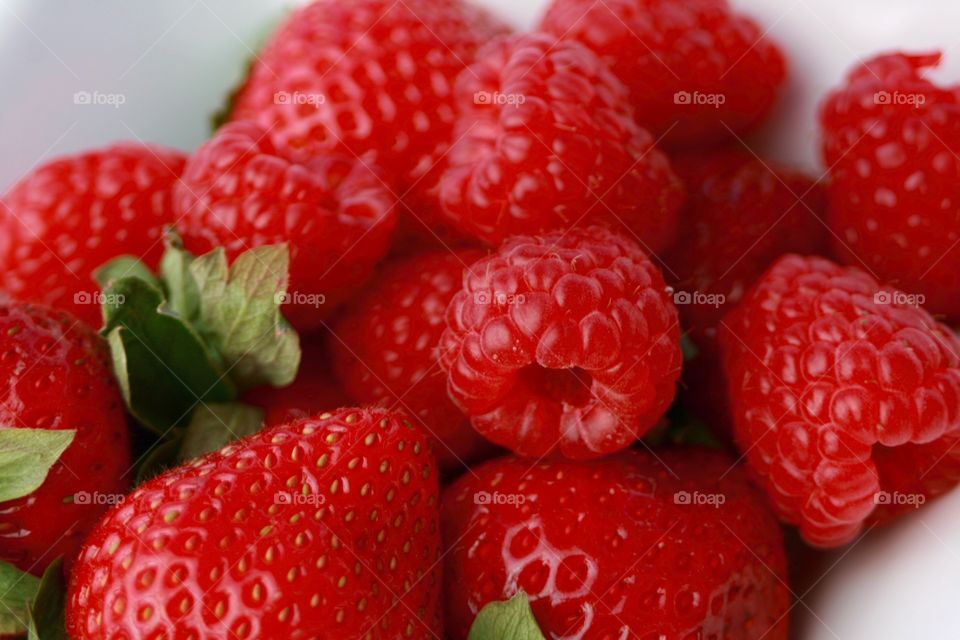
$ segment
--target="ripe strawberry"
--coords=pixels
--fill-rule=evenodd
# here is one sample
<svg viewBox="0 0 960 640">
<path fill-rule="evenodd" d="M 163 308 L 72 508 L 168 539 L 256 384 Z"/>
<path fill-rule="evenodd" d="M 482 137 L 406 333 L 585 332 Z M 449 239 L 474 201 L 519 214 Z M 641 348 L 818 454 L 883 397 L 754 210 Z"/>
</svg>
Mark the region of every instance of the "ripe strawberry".
<svg viewBox="0 0 960 640">
<path fill-rule="evenodd" d="M 330 358 L 327 351 L 323 334 L 301 338 L 302 356 L 296 378 L 292 384 L 284 387 L 259 387 L 245 394 L 242 401 L 264 409 L 264 427 L 277 426 L 353 404 L 340 388 L 330 369 Z"/>
<path fill-rule="evenodd" d="M 400 415 L 376 410 L 345 409 L 265 430 L 143 484 L 103 519 L 84 547 L 71 581 L 67 607 L 69 637 L 79 640 L 98 638 L 227 638 L 269 640 L 296 638 L 429 637 L 440 634 L 436 470 L 423 436 Z"/>
<path fill-rule="evenodd" d="M 785 77 L 785 60 L 779 49 L 752 19 L 733 11 L 726 0 L 607 0 L 601 3 L 590 0 L 552 0 L 541 24 L 541 29 L 558 37 L 576 40 L 590 47 L 609 63 L 613 71 L 629 88 L 639 121 L 672 145 L 699 145 L 731 138 L 731 130 L 741 135 L 755 128 L 771 110 Z"/>
<path fill-rule="evenodd" d="M 578 463 L 566 461 L 533 463 L 510 456 L 481 465 L 445 490 L 442 500 L 442 523 L 446 545 L 444 589 L 447 631 L 454 640 L 464 639 L 477 612 L 487 603 L 508 598 L 521 590 L 529 596 L 533 612 L 545 637 L 596 640 L 615 638 L 723 638 L 727 640 L 786 639 L 789 598 L 786 583 L 786 564 L 779 528 L 761 493 L 749 484 L 745 471 L 719 452 L 693 448 L 649 453 L 632 449 L 602 460 Z"/>
<path fill-rule="evenodd" d="M 685 397 L 715 427 L 729 432 L 726 418 L 728 411 L 716 337 L 719 320 L 738 303 L 745 292 L 778 257 L 789 252 L 812 254 L 825 252 L 825 195 L 820 187 L 806 176 L 773 165 L 739 149 L 726 149 L 713 152 L 693 152 L 672 156 L 672 163 L 687 187 L 688 198 L 681 215 L 681 226 L 687 230 L 664 259 L 666 275 L 674 287 L 674 300 L 684 327 L 697 347 L 698 356 L 686 364 L 684 371 Z"/>
<path fill-rule="evenodd" d="M 219 246 L 225 247 L 231 260 L 248 248 L 288 242 L 291 254 L 289 300 L 282 312 L 298 330 L 316 328 L 337 304 L 350 295 L 370 274 L 377 261 L 386 254 L 395 224 L 393 198 L 381 181 L 363 162 L 329 154 L 307 159 L 293 151 L 273 145 L 266 131 L 251 123 L 233 123 L 222 128 L 212 140 L 201 146 L 188 162 L 174 200 L 186 248 L 199 255 Z"/>
<path fill-rule="evenodd" d="M 458 230 L 494 246 L 507 237 L 595 223 L 627 228 L 655 252 L 668 246 L 676 232 L 676 212 L 682 201 L 682 186 L 671 171 L 666 157 L 653 146 L 654 140 L 634 119 L 625 88 L 594 53 L 576 42 L 559 42 L 540 33 L 499 38 L 480 51 L 476 62 L 458 76 L 455 92 L 458 114 L 453 133 L 454 140 L 437 190 L 446 217 Z"/>
<path fill-rule="evenodd" d="M 378 403 L 406 410 L 434 440 L 433 450 L 442 469 L 460 470 L 488 448 L 447 394 L 446 379 L 437 361 L 437 346 L 445 327 L 445 313 L 448 304 L 461 285 L 464 270 L 484 254 L 476 250 L 462 250 L 453 254 L 443 251 L 425 253 L 385 264 L 378 280 L 358 298 L 351 303 L 333 326 L 330 342 L 333 365 L 338 378 L 354 400 L 361 403 Z"/>
<path fill-rule="evenodd" d="M 68 311 L 97 328 L 101 324 L 98 290 L 92 276 L 94 270 L 112 258 L 122 254 L 134 255 L 154 267 L 162 254 L 161 234 L 164 226 L 172 222 L 171 191 L 182 170 L 185 159 L 179 152 L 139 144 L 125 143 L 73 156 L 62 157 L 39 167 L 19 181 L 0 201 L 0 271 L 3 275 L 0 291 L 16 299 L 41 303 Z"/>
<path fill-rule="evenodd" d="M 823 152 L 831 176 L 829 223 L 835 234 L 834 249 L 845 263 L 866 267 L 878 277 L 906 291 L 926 297 L 923 303 L 930 312 L 949 315 L 952 320 L 960 320 L 960 175 L 960 164 L 955 151 L 960 142 L 960 86 L 938 87 L 924 77 L 923 69 L 939 64 L 940 53 L 916 55 L 893 54 L 876 57 L 851 72 L 845 84 L 828 98 L 822 110 Z"/>
<path fill-rule="evenodd" d="M 799 526 L 801 535 L 813 545 L 830 546 L 846 543 L 858 534 L 869 519 L 887 516 L 888 507 L 929 499 L 960 481 L 960 447 L 954 448 L 960 433 L 960 340 L 899 291 L 880 284 L 859 269 L 840 267 L 825 259 L 788 255 L 776 262 L 723 323 L 721 336 L 737 441 L 784 521 Z"/>
<path fill-rule="evenodd" d="M 126 492 L 129 485 L 130 455 L 123 402 L 112 376 L 106 346 L 85 324 L 67 314 L 34 305 L 4 301 L 0 305 L 0 378 L 4 381 L 0 394 L 0 429 L 76 430 L 73 440 L 51 468 L 41 486 L 28 495 L 0 503 L 0 560 L 12 563 L 24 571 L 40 575 L 48 563 L 62 555 L 69 567 L 88 532 L 113 498 Z M 7 470 L 2 481 L 10 482 Z"/>
<path fill-rule="evenodd" d="M 427 183 L 421 180 L 449 144 L 453 120 L 452 87 L 456 75 L 471 61 L 478 46 L 508 29 L 484 11 L 463 0 L 353 0 L 316 0 L 289 17 L 259 54 L 248 79 L 236 96 L 232 119 L 250 119 L 262 125 L 279 144 L 317 154 L 334 150 L 371 161 L 396 183 L 397 194 L 414 197 Z M 413 203 L 408 223 L 422 229 L 422 224 L 413 218 L 433 220 L 428 211 Z"/>
<path fill-rule="evenodd" d="M 496 253 L 473 264 L 447 310 L 447 328 L 441 340 L 441 364 L 448 375 L 448 392 L 483 436 L 520 454 L 534 457 L 557 453 L 575 459 L 595 457 L 624 448 L 653 426 L 669 406 L 681 365 L 678 319 L 660 272 L 633 241 L 603 228 L 592 227 L 535 236 L 517 236 L 507 241 Z"/>
</svg>

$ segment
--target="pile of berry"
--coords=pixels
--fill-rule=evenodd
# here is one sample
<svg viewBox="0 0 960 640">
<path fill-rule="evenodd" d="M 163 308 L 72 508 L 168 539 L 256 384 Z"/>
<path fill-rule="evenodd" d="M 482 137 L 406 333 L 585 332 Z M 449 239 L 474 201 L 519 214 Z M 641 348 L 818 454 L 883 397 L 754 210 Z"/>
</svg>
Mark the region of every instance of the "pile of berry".
<svg viewBox="0 0 960 640">
<path fill-rule="evenodd" d="M 863 63 L 823 102 L 820 121 L 826 175 L 819 181 L 756 156 L 745 141 L 772 110 L 786 76 L 785 58 L 758 25 L 720 0 L 553 0 L 536 33 L 516 34 L 464 0 L 317 0 L 289 16 L 254 60 L 218 131 L 192 155 L 141 144 L 121 144 L 54 161 L 33 170 L 0 199 L 0 474 L 0 636 L 81 640 L 470 638 L 785 640 L 793 601 L 783 533 L 820 548 L 837 547 L 960 483 L 960 343 L 947 324 L 960 318 L 960 160 L 946 144 L 960 141 L 960 88 L 935 86 L 923 73 L 940 55 L 885 54 Z"/>
</svg>

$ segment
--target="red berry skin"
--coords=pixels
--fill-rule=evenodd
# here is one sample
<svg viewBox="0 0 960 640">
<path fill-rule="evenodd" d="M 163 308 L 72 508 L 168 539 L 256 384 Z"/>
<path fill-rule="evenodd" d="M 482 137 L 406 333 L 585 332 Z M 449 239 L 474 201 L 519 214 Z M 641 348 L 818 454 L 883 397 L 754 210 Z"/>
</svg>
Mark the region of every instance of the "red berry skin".
<svg viewBox="0 0 960 640">
<path fill-rule="evenodd" d="M 636 124 L 626 90 L 596 55 L 576 42 L 561 42 L 540 33 L 500 38 L 482 49 L 476 62 L 458 76 L 455 92 L 458 114 L 453 134 L 455 142 L 444 160 L 446 164 L 437 189 L 448 222 L 467 235 L 494 246 L 507 237 L 596 223 L 619 227 L 638 236 L 651 252 L 663 249 L 673 240 L 676 230 L 676 212 L 683 200 L 682 187 L 649 133 Z"/>
<path fill-rule="evenodd" d="M 449 145 L 454 115 L 452 86 L 458 73 L 471 61 L 479 45 L 507 31 L 506 26 L 481 9 L 461 0 L 353 0 L 316 0 L 291 15 L 261 51 L 235 101 L 232 118 L 253 120 L 265 127 L 277 143 L 314 154 L 334 151 L 370 162 L 395 182 L 396 194 L 410 204 L 402 210 L 411 225 L 426 232 L 425 223 L 433 224 L 435 216 L 421 206 L 419 196 L 430 182 L 423 179 Z"/>
<path fill-rule="evenodd" d="M 615 74 L 627 85 L 640 122 L 671 147 L 689 147 L 724 141 L 752 130 L 762 122 L 773 106 L 786 75 L 786 63 L 782 53 L 753 20 L 732 10 L 726 0 L 609 0 L 599 3 L 588 0 L 552 0 L 539 28 L 560 38 L 576 40 L 590 47 L 608 63 Z"/>
<path fill-rule="evenodd" d="M 780 529 L 761 492 L 750 485 L 744 470 L 720 452 L 691 448 L 653 452 L 627 450 L 601 460 L 536 462 L 510 457 L 484 463 L 446 489 L 442 499 L 442 522 L 446 547 L 444 584 L 446 625 L 452 640 L 464 639 L 478 611 L 489 602 L 509 598 L 522 589 L 528 596 L 538 624 L 546 637 L 603 640 L 614 638 L 707 638 L 731 640 L 787 639 L 789 595 Z"/>
<path fill-rule="evenodd" d="M 159 262 L 163 249 L 161 238 L 164 226 L 172 223 L 172 189 L 184 167 L 185 157 L 178 152 L 157 147 L 131 143 L 123 143 L 77 155 L 59 158 L 37 168 L 20 180 L 0 199 L 0 271 L 3 275 L 0 291 L 15 299 L 38 303 L 70 312 L 96 328 L 102 323 L 93 271 L 120 254 L 137 256 L 153 268 Z"/>
<path fill-rule="evenodd" d="M 307 331 L 319 327 L 331 311 L 369 277 L 376 263 L 386 254 L 396 223 L 393 197 L 381 180 L 363 161 L 330 154 L 306 159 L 292 151 L 274 145 L 266 131 L 251 122 L 227 124 L 190 158 L 175 194 L 175 206 L 186 249 L 198 254 L 223 246 L 231 260 L 244 251 L 257 246 L 287 243 L 290 249 L 289 302 L 283 306 L 284 315 L 296 329 Z"/>
<path fill-rule="evenodd" d="M 68 569 L 91 528 L 113 499 L 128 492 L 131 460 L 123 402 L 111 372 L 109 354 L 104 343 L 86 325 L 70 315 L 44 307 L 14 302 L 0 302 L 0 428 L 69 429 L 77 430 L 72 442 L 50 470 L 42 486 L 25 497 L 0 503 L 0 559 L 39 576 L 49 563 L 62 555 Z"/>
<path fill-rule="evenodd" d="M 880 55 L 852 71 L 844 85 L 829 96 L 822 109 L 823 155 L 830 172 L 829 223 L 834 232 L 834 252 L 845 263 L 868 269 L 877 277 L 911 294 L 924 296 L 924 308 L 960 321 L 960 204 L 960 164 L 954 151 L 960 143 L 960 86 L 938 87 L 924 77 L 924 69 L 939 65 L 940 53 L 911 55 L 899 54 Z"/>
<path fill-rule="evenodd" d="M 780 167 L 740 149 L 724 149 L 716 151 L 677 154 L 671 157 L 672 164 L 686 185 L 688 197 L 681 215 L 681 225 L 686 231 L 664 258 L 664 272 L 674 289 L 674 298 L 684 329 L 697 348 L 698 356 L 685 364 L 682 396 L 714 427 L 729 434 L 728 410 L 717 339 L 717 328 L 723 316 L 733 309 L 748 289 L 784 253 L 825 254 L 827 249 L 825 216 L 826 198 L 823 188 L 805 175 Z"/>
<path fill-rule="evenodd" d="M 517 236 L 507 241 L 496 253 L 473 264 L 447 309 L 447 329 L 441 338 L 441 364 L 448 376 L 448 392 L 481 435 L 524 456 L 560 455 L 574 460 L 595 457 L 621 450 L 652 427 L 672 403 L 681 366 L 678 317 L 659 271 L 634 241 L 602 228 L 594 227 L 534 236 Z"/>
<path fill-rule="evenodd" d="M 372 637 L 397 638 L 409 631 L 421 638 L 441 634 L 438 608 L 440 531 L 438 523 L 436 470 L 423 437 L 402 415 L 375 410 L 344 409 L 269 429 L 144 483 L 103 519 L 85 545 L 70 584 L 67 607 L 67 630 L 74 640 L 179 638 L 334 639 Z"/>
<path fill-rule="evenodd" d="M 244 402 L 264 409 L 264 427 L 277 426 L 353 404 L 340 387 L 332 374 L 329 354 L 325 344 L 325 336 L 321 333 L 301 337 L 302 358 L 297 376 L 293 383 L 285 387 L 259 387 L 244 394 Z"/>
<path fill-rule="evenodd" d="M 960 340 L 894 288 L 879 285 L 872 277 L 854 267 L 842 267 L 824 259 L 787 255 L 774 264 L 723 323 L 720 335 L 738 445 L 763 483 L 781 519 L 796 526 L 807 543 L 828 548 L 853 540 L 869 519 L 891 515 L 885 496 L 910 494 L 898 499 L 928 500 L 960 481 L 958 454 L 952 450 L 960 434 Z"/>
<path fill-rule="evenodd" d="M 443 471 L 464 471 L 467 464 L 492 448 L 473 430 L 468 420 L 447 395 L 446 377 L 439 365 L 437 347 L 446 325 L 445 316 L 448 303 L 460 287 L 464 270 L 485 254 L 477 250 L 465 249 L 454 253 L 435 251 L 385 263 L 378 279 L 345 309 L 333 325 L 329 342 L 336 377 L 356 403 L 381 404 L 406 411 L 423 430 L 432 436 L 434 452 Z"/>
</svg>

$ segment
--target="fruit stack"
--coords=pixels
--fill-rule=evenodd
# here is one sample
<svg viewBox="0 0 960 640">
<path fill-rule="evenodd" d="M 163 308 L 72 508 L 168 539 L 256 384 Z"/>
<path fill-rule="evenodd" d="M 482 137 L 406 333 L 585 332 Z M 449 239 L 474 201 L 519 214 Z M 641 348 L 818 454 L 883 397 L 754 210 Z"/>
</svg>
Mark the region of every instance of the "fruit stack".
<svg viewBox="0 0 960 640">
<path fill-rule="evenodd" d="M 794 548 L 836 548 L 926 503 L 960 482 L 960 343 L 947 324 L 960 318 L 960 157 L 947 145 L 960 139 L 960 89 L 934 85 L 924 74 L 940 55 L 889 53 L 865 62 L 822 102 L 820 127 L 826 175 L 811 177 L 753 154 L 751 137 L 775 104 L 787 76 L 787 59 L 757 24 L 720 0 L 553 0 L 535 33 L 516 33 L 465 0 L 316 0 L 290 15 L 256 56 L 211 139 L 190 155 L 141 143 L 120 144 L 49 162 L 26 175 L 0 199 L 0 530 L 0 635 L 46 640 L 303 639 L 533 639 L 784 640 L 796 598 L 787 569 Z"/>
</svg>

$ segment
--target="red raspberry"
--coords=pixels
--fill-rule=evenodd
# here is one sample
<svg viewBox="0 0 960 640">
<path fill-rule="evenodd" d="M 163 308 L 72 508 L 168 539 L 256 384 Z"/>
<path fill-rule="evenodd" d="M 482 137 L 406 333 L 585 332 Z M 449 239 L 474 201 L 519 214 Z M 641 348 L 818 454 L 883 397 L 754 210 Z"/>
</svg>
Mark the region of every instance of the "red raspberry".
<svg viewBox="0 0 960 640">
<path fill-rule="evenodd" d="M 441 363 L 447 373 L 449 393 L 482 435 L 525 456 L 542 456 L 553 453 L 576 459 L 595 457 L 624 448 L 654 425 L 671 403 L 681 364 L 677 315 L 659 271 L 633 241 L 603 228 L 593 227 L 536 236 L 518 236 L 507 241 L 498 252 L 473 264 L 465 275 L 463 288 L 454 296 L 447 310 L 447 328 L 441 340 Z"/>
<path fill-rule="evenodd" d="M 3 275 L 0 291 L 16 299 L 40 303 L 68 311 L 95 327 L 102 325 L 93 271 L 120 254 L 137 256 L 152 267 L 157 266 L 163 251 L 161 237 L 164 226 L 172 223 L 172 188 L 184 167 L 185 157 L 178 152 L 134 143 L 123 143 L 77 155 L 60 158 L 41 166 L 23 178 L 0 201 L 0 271 Z"/>
<path fill-rule="evenodd" d="M 716 340 L 717 327 L 721 318 L 738 303 L 744 293 L 778 257 L 789 252 L 809 254 L 824 252 L 826 243 L 825 224 L 822 220 L 826 206 L 823 190 L 806 176 L 774 166 L 744 151 L 731 149 L 712 152 L 687 153 L 672 157 L 672 163 L 687 187 L 688 198 L 680 218 L 683 228 L 688 230 L 667 255 L 665 273 L 675 288 L 674 299 L 684 326 L 697 347 L 698 356 L 686 364 L 683 375 L 686 384 L 681 394 L 713 427 L 729 432 L 727 403 Z"/>
<path fill-rule="evenodd" d="M 858 534 L 868 519 L 885 516 L 885 502 L 898 507 L 898 500 L 927 500 L 960 480 L 960 451 L 952 451 L 960 433 L 960 343 L 950 330 L 910 303 L 906 294 L 880 284 L 859 269 L 839 266 L 825 259 L 788 255 L 777 261 L 725 321 L 720 336 L 731 397 L 736 438 L 784 521 L 800 526 L 800 534 L 813 545 L 830 546 L 846 543 Z"/>
<path fill-rule="evenodd" d="M 626 89 L 594 54 L 576 42 L 558 42 L 544 35 L 520 35 L 497 40 L 478 53 L 478 61 L 458 76 L 456 87 L 458 113 L 452 146 L 438 188 L 445 215 L 456 228 L 493 246 L 509 236 L 601 222 L 627 227 L 655 252 L 666 247 L 676 234 L 675 214 L 682 201 L 682 190 L 664 155 L 653 147 L 653 138 L 637 124 L 629 107 Z"/>
<path fill-rule="evenodd" d="M 924 295 L 927 309 L 960 320 L 960 165 L 955 149 L 960 148 L 960 86 L 940 88 L 923 77 L 922 69 L 939 64 L 940 53 L 918 55 L 891 54 L 877 57 L 852 71 L 845 86 L 830 95 L 822 111 L 823 153 L 831 174 L 829 222 L 835 233 L 834 245 L 837 255 L 848 264 L 865 267 L 878 277 L 914 294 Z"/>
<path fill-rule="evenodd" d="M 180 219 L 186 248 L 200 254 L 222 245 L 231 260 L 248 248 L 287 242 L 291 253 L 289 292 L 291 303 L 284 305 L 284 314 L 298 330 L 316 328 L 335 306 L 353 293 L 388 250 L 395 219 L 392 196 L 380 180 L 364 163 L 340 156 L 326 155 L 305 159 L 288 150 L 274 146 L 264 130 L 251 123 L 233 123 L 224 127 L 190 158 L 175 197 L 175 209 Z"/>
<path fill-rule="evenodd" d="M 786 74 L 784 56 L 753 20 L 732 10 L 726 0 L 606 0 L 553 0 L 541 24 L 541 29 L 562 38 L 580 41 L 590 47 L 608 62 L 614 72 L 629 88 L 639 121 L 672 145 L 696 145 L 728 139 L 732 132 L 743 134 L 755 128 L 771 110 Z"/>
<path fill-rule="evenodd" d="M 564 461 L 535 463 L 510 457 L 483 464 L 446 489 L 442 499 L 442 522 L 445 541 L 445 609 L 447 630 L 453 640 L 463 640 L 479 609 L 491 601 L 507 599 L 523 589 L 545 637 L 593 640 L 627 638 L 661 639 L 786 640 L 790 599 L 786 581 L 786 563 L 779 527 L 761 492 L 749 483 L 745 471 L 722 454 L 701 448 L 652 452 L 629 450 L 601 460 L 579 463 Z"/>
<path fill-rule="evenodd" d="M 381 277 L 340 315 L 333 327 L 330 343 L 333 365 L 338 378 L 352 398 L 358 403 L 379 403 L 401 409 L 413 417 L 434 440 L 433 449 L 443 469 L 462 471 L 466 462 L 474 460 L 488 448 L 485 442 L 471 427 L 467 419 L 448 397 L 445 377 L 437 362 L 437 346 L 445 327 L 445 314 L 448 303 L 460 287 L 465 268 L 484 254 L 476 250 L 461 250 L 455 253 L 431 252 L 413 256 L 384 265 Z"/>
<path fill-rule="evenodd" d="M 508 29 L 486 12 L 460 0 L 350 0 L 316 0 L 296 12 L 275 33 L 253 64 L 248 80 L 236 97 L 232 119 L 251 119 L 262 125 L 278 143 L 315 154 L 333 150 L 374 162 L 395 182 L 400 194 L 422 185 L 418 184 L 449 143 L 453 119 L 452 88 L 455 77 L 472 59 L 478 46 Z M 430 213 L 414 205 L 411 213 L 421 217 Z"/>
</svg>

